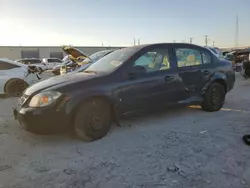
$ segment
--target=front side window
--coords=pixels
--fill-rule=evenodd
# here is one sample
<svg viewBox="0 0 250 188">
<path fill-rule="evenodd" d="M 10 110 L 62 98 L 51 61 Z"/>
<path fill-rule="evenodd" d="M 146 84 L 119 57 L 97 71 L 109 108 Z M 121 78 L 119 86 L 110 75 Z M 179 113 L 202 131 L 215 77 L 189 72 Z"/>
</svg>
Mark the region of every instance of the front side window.
<svg viewBox="0 0 250 188">
<path fill-rule="evenodd" d="M 197 66 L 204 64 L 212 63 L 211 62 L 211 56 L 205 51 L 200 51 L 195 49 L 183 48 L 178 48 L 174 51 L 176 51 L 177 62 L 177 66 L 180 67 Z"/>
<path fill-rule="evenodd" d="M 146 72 L 153 72 L 163 70 L 170 69 L 169 57 L 167 51 L 166 52 L 162 52 L 162 50 L 157 50 L 151 50 L 145 53 L 136 60 L 135 59 L 134 66 L 140 66 L 144 68 Z"/>
</svg>

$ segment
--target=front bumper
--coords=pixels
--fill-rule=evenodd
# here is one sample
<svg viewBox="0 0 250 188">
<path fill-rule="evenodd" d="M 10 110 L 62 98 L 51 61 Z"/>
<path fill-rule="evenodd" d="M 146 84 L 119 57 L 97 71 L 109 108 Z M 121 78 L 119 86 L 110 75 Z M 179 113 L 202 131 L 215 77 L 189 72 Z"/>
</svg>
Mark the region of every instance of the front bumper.
<svg viewBox="0 0 250 188">
<path fill-rule="evenodd" d="M 64 108 L 54 104 L 55 105 L 50 105 L 46 107 L 37 108 L 27 107 L 17 107 L 13 109 L 13 113 L 14 117 L 18 121 L 22 128 L 30 132 L 41 134 L 60 133 L 65 132 L 69 127 L 70 123 L 70 119 L 69 115 L 66 115 Z"/>
</svg>

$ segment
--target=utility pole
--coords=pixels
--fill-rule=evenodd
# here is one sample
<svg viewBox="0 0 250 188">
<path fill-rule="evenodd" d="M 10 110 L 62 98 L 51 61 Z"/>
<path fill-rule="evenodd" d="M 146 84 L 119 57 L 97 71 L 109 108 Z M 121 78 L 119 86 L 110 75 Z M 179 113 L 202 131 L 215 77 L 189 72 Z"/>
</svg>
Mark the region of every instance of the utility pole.
<svg viewBox="0 0 250 188">
<path fill-rule="evenodd" d="M 208 44 L 208 35 L 205 35 L 205 46 L 209 45 Z"/>
<path fill-rule="evenodd" d="M 134 47 L 136 44 L 136 39 L 134 37 Z"/>
<path fill-rule="evenodd" d="M 102 48 L 104 45 L 102 41 L 102 43 Z"/>
<path fill-rule="evenodd" d="M 238 15 L 237 13 L 236 20 L 236 27 L 235 40 L 235 47 L 238 47 L 238 40 L 239 28 L 239 24 Z"/>
<path fill-rule="evenodd" d="M 140 45 L 140 39 L 138 39 L 138 45 Z"/>
<path fill-rule="evenodd" d="M 192 44 L 193 38 L 190 38 L 190 44 Z"/>
<path fill-rule="evenodd" d="M 213 41 L 213 47 L 215 47 L 215 41 Z"/>
<path fill-rule="evenodd" d="M 177 43 L 175 42 L 177 41 L 173 40 L 174 43 Z"/>
</svg>

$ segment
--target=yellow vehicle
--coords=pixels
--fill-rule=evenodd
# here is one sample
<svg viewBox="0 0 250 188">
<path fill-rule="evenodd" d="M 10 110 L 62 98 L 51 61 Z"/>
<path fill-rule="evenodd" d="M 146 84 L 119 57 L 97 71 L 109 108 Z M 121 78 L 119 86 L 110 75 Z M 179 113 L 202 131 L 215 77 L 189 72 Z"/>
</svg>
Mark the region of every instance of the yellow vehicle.
<svg viewBox="0 0 250 188">
<path fill-rule="evenodd" d="M 60 66 L 60 73 L 58 74 L 65 74 L 69 71 L 75 70 L 77 68 L 84 64 L 83 62 L 88 56 L 84 53 L 78 49 L 74 47 L 70 46 L 63 46 L 63 51 L 67 54 L 68 58 L 67 62 Z"/>
<path fill-rule="evenodd" d="M 87 56 L 87 55 L 78 49 L 74 47 L 70 46 L 63 46 L 63 48 L 62 48 L 64 52 L 68 55 L 69 55 L 69 58 L 73 61 L 80 65 L 82 65 L 82 61 L 89 56 Z"/>
</svg>

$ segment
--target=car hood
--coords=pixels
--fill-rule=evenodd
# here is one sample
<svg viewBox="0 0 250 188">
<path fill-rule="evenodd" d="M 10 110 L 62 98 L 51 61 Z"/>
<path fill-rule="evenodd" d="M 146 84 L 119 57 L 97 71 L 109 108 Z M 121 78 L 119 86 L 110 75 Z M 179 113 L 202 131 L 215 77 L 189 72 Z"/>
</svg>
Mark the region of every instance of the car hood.
<svg viewBox="0 0 250 188">
<path fill-rule="evenodd" d="M 74 57 L 75 58 L 77 58 L 81 56 L 82 57 L 88 57 L 85 53 L 78 49 L 74 47 L 70 46 L 63 46 L 63 48 L 62 48 L 64 52 L 68 55 L 70 55 Z"/>
<path fill-rule="evenodd" d="M 35 84 L 26 89 L 25 94 L 26 95 L 30 96 L 31 95 L 38 92 L 52 87 L 55 86 L 66 83 L 72 83 L 87 80 L 91 79 L 98 76 L 96 75 L 98 74 L 82 73 L 77 73 L 73 74 L 67 74 L 50 78 Z"/>
</svg>

